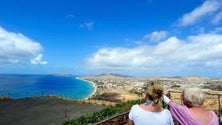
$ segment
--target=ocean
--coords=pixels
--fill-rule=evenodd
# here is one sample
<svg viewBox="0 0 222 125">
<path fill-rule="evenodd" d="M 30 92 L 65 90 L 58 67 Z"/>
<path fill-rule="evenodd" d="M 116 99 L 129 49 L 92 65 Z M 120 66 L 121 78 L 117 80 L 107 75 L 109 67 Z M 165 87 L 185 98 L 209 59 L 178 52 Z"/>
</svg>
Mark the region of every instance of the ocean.
<svg viewBox="0 0 222 125">
<path fill-rule="evenodd" d="M 47 75 L 11 75 L 1 74 L 0 77 L 0 96 L 9 96 L 13 99 L 30 98 L 32 97 L 47 96 L 51 95 L 65 98 L 78 99 L 82 99 L 86 98 L 91 94 L 93 93 L 94 89 L 95 89 L 91 83 L 77 78 L 73 76 L 69 76 Z"/>
</svg>

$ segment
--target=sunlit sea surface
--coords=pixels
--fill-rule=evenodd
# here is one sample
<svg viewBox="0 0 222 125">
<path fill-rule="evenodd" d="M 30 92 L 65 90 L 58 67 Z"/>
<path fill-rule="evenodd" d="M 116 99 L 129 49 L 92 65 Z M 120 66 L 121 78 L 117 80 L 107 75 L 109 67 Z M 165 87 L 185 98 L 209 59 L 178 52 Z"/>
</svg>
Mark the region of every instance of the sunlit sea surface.
<svg viewBox="0 0 222 125">
<path fill-rule="evenodd" d="M 14 99 L 26 98 L 44 96 L 48 96 L 53 95 L 66 98 L 78 99 L 82 99 L 88 97 L 94 90 L 95 89 L 92 84 L 86 81 L 80 80 L 73 76 L 65 76 L 45 75 L 5 75 L 1 74 L 0 77 L 0 96 L 9 96 Z"/>
</svg>

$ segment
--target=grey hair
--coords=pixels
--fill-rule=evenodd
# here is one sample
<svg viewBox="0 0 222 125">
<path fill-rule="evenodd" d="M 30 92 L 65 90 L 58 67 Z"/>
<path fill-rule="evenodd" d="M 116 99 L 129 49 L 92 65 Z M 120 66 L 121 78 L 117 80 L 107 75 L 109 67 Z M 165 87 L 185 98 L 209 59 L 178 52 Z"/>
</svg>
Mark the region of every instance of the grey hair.
<svg viewBox="0 0 222 125">
<path fill-rule="evenodd" d="M 193 106 L 197 106 L 197 107 L 202 105 L 204 103 L 205 99 L 205 94 L 200 88 L 194 87 L 187 87 L 189 88 L 185 88 L 183 91 L 184 97 L 185 99 L 190 101 L 191 102 Z"/>
</svg>

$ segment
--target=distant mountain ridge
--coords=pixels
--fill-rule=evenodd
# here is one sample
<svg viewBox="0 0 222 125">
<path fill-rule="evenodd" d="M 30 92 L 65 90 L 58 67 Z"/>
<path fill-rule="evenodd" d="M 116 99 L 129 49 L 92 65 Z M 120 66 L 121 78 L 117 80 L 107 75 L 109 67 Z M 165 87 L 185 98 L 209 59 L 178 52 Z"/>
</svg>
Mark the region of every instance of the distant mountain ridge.
<svg viewBox="0 0 222 125">
<path fill-rule="evenodd" d="M 116 77 L 129 78 L 134 78 L 134 77 L 126 75 L 117 74 L 113 74 L 111 73 L 109 74 L 102 74 L 99 76 L 111 76 Z"/>
<path fill-rule="evenodd" d="M 111 78 L 133 78 L 135 77 L 124 75 L 119 74 L 115 74 L 109 73 L 111 74 L 107 74 L 95 75 L 89 75 L 83 76 L 81 77 L 88 78 L 102 78 L 106 79 Z"/>
<path fill-rule="evenodd" d="M 178 79 L 176 78 L 182 79 L 180 78 L 185 79 L 200 79 L 198 78 L 207 79 L 221 79 L 219 78 L 214 78 L 199 76 L 193 75 L 189 75 L 187 76 L 158 76 L 144 77 L 140 77 L 143 78 L 152 78 L 150 79 L 159 78 L 163 78 L 168 79 L 166 78 L 174 79 Z M 96 75 L 84 75 L 87 76 L 91 77 L 89 76 L 94 77 L 115 77 L 130 78 L 137 78 L 132 76 L 119 74 L 107 73 L 102 73 L 104 74 Z"/>
<path fill-rule="evenodd" d="M 183 81 L 192 82 L 201 81 L 205 82 L 212 81 L 222 81 L 222 78 L 213 78 L 200 76 L 190 75 L 188 76 L 174 76 L 170 77 L 164 76 L 160 76 L 144 77 L 143 79 L 153 80 L 156 81 L 154 80 L 170 81 Z M 85 78 L 95 78 L 110 79 L 121 79 L 128 78 L 133 79 L 135 78 L 136 80 L 136 77 L 128 76 L 127 75 L 115 74 L 110 73 L 110 74 L 93 75 L 82 76 Z"/>
</svg>

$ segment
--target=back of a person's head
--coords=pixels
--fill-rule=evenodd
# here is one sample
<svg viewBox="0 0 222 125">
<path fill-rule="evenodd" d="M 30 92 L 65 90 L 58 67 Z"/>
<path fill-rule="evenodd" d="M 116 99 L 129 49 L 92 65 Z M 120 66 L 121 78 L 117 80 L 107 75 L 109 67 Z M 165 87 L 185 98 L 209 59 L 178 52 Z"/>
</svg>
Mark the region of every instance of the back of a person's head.
<svg viewBox="0 0 222 125">
<path fill-rule="evenodd" d="M 155 103 L 153 104 L 157 104 L 161 102 L 160 100 L 161 100 L 163 93 L 163 88 L 159 82 L 152 82 L 147 85 L 147 89 L 146 94 L 149 98 L 151 100 Z"/>
<path fill-rule="evenodd" d="M 190 101 L 191 102 L 193 106 L 197 106 L 197 107 L 202 105 L 204 103 L 205 99 L 205 95 L 203 91 L 199 88 L 195 87 L 188 87 L 183 90 L 183 94 L 185 99 Z"/>
</svg>

